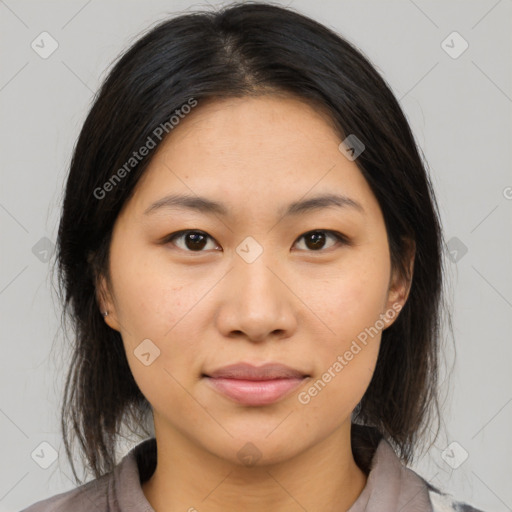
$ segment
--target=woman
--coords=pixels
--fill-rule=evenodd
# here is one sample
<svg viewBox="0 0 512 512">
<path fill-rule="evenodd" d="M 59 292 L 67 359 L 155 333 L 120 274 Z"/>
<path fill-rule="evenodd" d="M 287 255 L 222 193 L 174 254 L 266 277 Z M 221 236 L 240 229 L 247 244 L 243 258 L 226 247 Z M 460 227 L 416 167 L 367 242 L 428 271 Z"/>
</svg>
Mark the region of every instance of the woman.
<svg viewBox="0 0 512 512">
<path fill-rule="evenodd" d="M 329 29 L 291 10 L 259 3 L 245 3 L 216 12 L 188 14 L 160 23 L 132 46 L 119 60 L 102 86 L 80 134 L 69 173 L 58 238 L 58 263 L 63 300 L 75 331 L 75 350 L 64 397 L 62 424 L 67 453 L 72 465 L 72 442 L 76 440 L 95 479 L 78 488 L 32 505 L 26 511 L 235 511 L 348 510 L 352 512 L 475 510 L 452 500 L 407 467 L 437 412 L 437 364 L 442 296 L 442 233 L 434 192 L 405 117 L 388 86 L 360 51 Z M 124 428 L 150 436 L 116 463 L 116 442 Z"/>
</svg>

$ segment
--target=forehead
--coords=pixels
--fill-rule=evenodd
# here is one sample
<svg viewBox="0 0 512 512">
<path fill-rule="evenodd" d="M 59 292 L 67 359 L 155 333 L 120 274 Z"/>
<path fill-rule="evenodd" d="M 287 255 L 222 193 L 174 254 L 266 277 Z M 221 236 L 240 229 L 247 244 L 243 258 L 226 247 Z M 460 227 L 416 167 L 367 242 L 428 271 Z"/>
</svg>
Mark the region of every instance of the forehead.
<svg viewBox="0 0 512 512">
<path fill-rule="evenodd" d="M 186 143 L 189 138 L 204 145 L 211 144 L 216 147 L 236 145 L 237 150 L 243 149 L 250 150 L 263 145 L 270 150 L 272 140 L 283 153 L 287 148 L 281 143 L 286 142 L 290 144 L 301 139 L 320 142 L 328 140 L 339 144 L 339 136 L 334 121 L 327 112 L 325 107 L 288 95 L 266 94 L 262 95 L 236 98 L 209 99 L 198 102 L 198 106 L 183 118 L 162 145 L 162 149 Z M 198 142 L 197 137 L 202 138 Z"/>
<path fill-rule="evenodd" d="M 293 98 L 270 96 L 259 96 L 246 98 L 233 98 L 201 103 L 179 123 L 161 144 L 138 185 L 139 205 L 145 211 L 168 194 L 208 197 L 213 200 L 235 208 L 249 210 L 256 215 L 271 210 L 284 212 L 283 207 L 320 195 L 334 194 L 348 198 L 347 205 L 351 202 L 361 205 L 360 210 L 370 209 L 375 198 L 355 162 L 348 160 L 339 149 L 340 137 L 325 113 L 317 111 L 314 106 Z"/>
</svg>

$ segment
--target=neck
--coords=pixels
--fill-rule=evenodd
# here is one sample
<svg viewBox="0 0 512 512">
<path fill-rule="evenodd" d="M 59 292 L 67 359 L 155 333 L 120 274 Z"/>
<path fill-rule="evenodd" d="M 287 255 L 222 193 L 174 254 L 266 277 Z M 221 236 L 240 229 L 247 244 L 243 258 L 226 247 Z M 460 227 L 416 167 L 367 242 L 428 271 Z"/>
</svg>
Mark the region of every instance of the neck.
<svg viewBox="0 0 512 512">
<path fill-rule="evenodd" d="M 290 512 L 300 510 L 331 512 L 349 509 L 365 487 L 367 476 L 355 463 L 351 449 L 349 421 L 327 438 L 290 459 L 277 463 L 260 466 L 244 466 L 218 457 L 192 443 L 177 431 L 162 433 L 155 422 L 155 430 L 157 442 L 157 466 L 151 478 L 142 484 L 144 494 L 156 512 L 200 511 L 217 512 L 243 511 L 248 512 Z"/>
</svg>

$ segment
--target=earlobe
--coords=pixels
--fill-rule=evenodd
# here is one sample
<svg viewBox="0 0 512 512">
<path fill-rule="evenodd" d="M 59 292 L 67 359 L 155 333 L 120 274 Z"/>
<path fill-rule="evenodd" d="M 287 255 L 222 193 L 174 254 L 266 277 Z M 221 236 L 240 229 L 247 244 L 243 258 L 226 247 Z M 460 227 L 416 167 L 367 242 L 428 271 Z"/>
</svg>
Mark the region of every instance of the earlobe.
<svg viewBox="0 0 512 512">
<path fill-rule="evenodd" d="M 414 268 L 415 252 L 415 244 L 414 240 L 408 239 L 406 242 L 408 248 L 407 253 L 406 275 L 404 275 L 397 269 L 393 269 L 392 276 L 390 280 L 390 285 L 388 291 L 388 297 L 385 316 L 390 318 L 386 328 L 392 325 L 398 316 L 401 310 L 405 305 L 409 296 L 412 284 Z M 388 312 L 392 312 L 392 314 L 388 316 Z"/>
<path fill-rule="evenodd" d="M 396 304 L 400 304 L 400 309 L 404 307 L 409 295 L 412 282 L 412 279 L 407 276 L 397 276 L 393 280 L 389 290 L 388 299 L 388 307 L 397 307 Z"/>
<path fill-rule="evenodd" d="M 96 292 L 96 298 L 98 305 L 99 309 L 99 313 L 103 316 L 106 324 L 113 329 L 119 331 L 119 328 L 116 315 L 115 308 L 108 289 L 105 277 L 101 276 L 97 281 Z"/>
<path fill-rule="evenodd" d="M 391 288 L 388 293 L 388 298 L 385 310 L 381 315 L 381 318 L 385 321 L 385 325 L 384 330 L 391 326 L 395 322 L 406 302 L 407 298 L 407 291 L 403 286 Z"/>
<path fill-rule="evenodd" d="M 120 332 L 119 327 L 115 314 L 111 314 L 109 311 L 105 311 L 101 314 L 104 318 L 106 324 L 113 329 L 119 332 Z"/>
</svg>

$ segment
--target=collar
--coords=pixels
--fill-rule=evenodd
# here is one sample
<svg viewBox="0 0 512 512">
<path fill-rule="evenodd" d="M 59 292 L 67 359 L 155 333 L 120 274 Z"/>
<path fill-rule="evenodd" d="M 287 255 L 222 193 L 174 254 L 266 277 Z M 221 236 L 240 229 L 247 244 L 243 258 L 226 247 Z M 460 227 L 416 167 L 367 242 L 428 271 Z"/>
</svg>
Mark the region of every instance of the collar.
<svg viewBox="0 0 512 512">
<path fill-rule="evenodd" d="M 361 494 L 347 512 L 432 512 L 427 483 L 417 474 L 402 463 L 391 446 L 385 439 L 381 439 L 371 461 L 370 471 L 367 479 L 367 483 Z"/>
<path fill-rule="evenodd" d="M 432 512 L 432 506 L 429 498 L 428 487 L 425 481 L 413 471 L 405 466 L 398 457 L 391 446 L 385 439 L 381 439 L 371 460 L 367 483 L 361 494 L 347 512 Z M 128 452 L 114 470 L 113 490 L 121 511 L 126 512 L 155 512 L 143 493 L 141 483 L 151 476 L 156 466 L 156 438 L 149 438 L 137 445 Z"/>
</svg>

